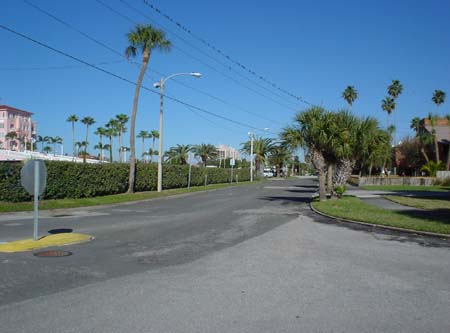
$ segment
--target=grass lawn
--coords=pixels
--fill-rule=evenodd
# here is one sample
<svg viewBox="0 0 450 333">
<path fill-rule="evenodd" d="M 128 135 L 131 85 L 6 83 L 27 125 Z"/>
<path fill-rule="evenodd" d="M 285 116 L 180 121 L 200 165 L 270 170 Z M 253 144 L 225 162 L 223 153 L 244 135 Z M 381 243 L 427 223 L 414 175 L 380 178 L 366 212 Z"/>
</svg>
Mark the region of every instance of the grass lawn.
<svg viewBox="0 0 450 333">
<path fill-rule="evenodd" d="M 446 209 L 450 211 L 450 200 L 437 199 L 433 198 L 415 198 L 400 196 L 391 195 L 387 195 L 383 197 L 385 198 L 403 205 L 417 208 L 422 209 L 431 210 L 442 209 Z M 449 219 L 450 221 L 450 216 Z"/>
<path fill-rule="evenodd" d="M 241 182 L 238 184 L 227 184 L 213 184 L 206 186 L 191 187 L 190 189 L 185 188 L 164 190 L 163 192 L 159 193 L 155 191 L 147 192 L 140 192 L 132 194 L 122 194 L 102 196 L 89 198 L 71 199 L 43 200 L 39 202 L 39 209 L 42 210 L 66 208 L 71 208 L 100 205 L 121 203 L 169 196 L 202 191 L 242 185 L 247 184 L 251 184 L 251 182 Z M 33 202 L 21 202 L 17 203 L 9 202 L 0 202 L 0 213 L 8 212 L 31 211 L 33 210 Z"/>
<path fill-rule="evenodd" d="M 424 186 L 402 185 L 364 185 L 366 186 L 361 186 L 362 189 L 369 190 L 390 191 L 437 191 L 441 192 L 450 191 L 450 186 Z"/>
<path fill-rule="evenodd" d="M 314 201 L 312 204 L 314 208 L 328 215 L 346 219 L 376 224 L 401 228 L 418 231 L 423 231 L 446 234 L 450 234 L 450 210 L 445 211 L 443 216 L 442 212 L 436 216 L 430 215 L 430 217 L 419 217 L 410 215 L 406 212 L 399 212 L 388 210 L 368 204 L 355 197 L 343 197 L 342 199 L 336 200 L 329 200 L 324 202 Z"/>
</svg>

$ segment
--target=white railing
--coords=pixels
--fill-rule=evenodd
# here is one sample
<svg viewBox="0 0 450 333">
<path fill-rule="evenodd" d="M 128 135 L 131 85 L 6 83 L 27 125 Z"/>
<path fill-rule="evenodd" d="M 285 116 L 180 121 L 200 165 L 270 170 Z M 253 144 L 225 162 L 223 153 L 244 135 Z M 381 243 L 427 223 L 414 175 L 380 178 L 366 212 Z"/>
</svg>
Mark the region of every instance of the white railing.
<svg viewBox="0 0 450 333">
<path fill-rule="evenodd" d="M 80 163 L 84 161 L 82 158 L 64 155 L 52 154 L 48 154 L 37 152 L 30 152 L 32 151 L 22 152 L 14 151 L 10 150 L 0 149 L 0 161 L 21 161 L 29 159 L 38 159 L 60 161 L 67 161 Z M 100 163 L 100 161 L 95 159 L 89 159 L 85 159 L 87 163 Z"/>
</svg>

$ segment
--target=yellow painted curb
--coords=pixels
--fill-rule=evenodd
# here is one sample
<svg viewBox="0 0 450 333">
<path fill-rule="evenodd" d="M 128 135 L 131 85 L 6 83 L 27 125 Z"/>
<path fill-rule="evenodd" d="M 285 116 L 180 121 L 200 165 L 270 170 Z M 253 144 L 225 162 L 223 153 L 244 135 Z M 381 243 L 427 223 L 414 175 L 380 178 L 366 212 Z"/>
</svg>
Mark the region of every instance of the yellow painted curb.
<svg viewBox="0 0 450 333">
<path fill-rule="evenodd" d="M 60 246 L 81 243 L 87 242 L 94 239 L 94 237 L 85 234 L 73 233 L 61 233 L 52 235 L 44 236 L 35 241 L 32 239 L 27 239 L 9 242 L 4 244 L 0 244 L 0 252 L 5 252 L 9 253 L 14 252 L 21 252 L 55 246 Z"/>
</svg>

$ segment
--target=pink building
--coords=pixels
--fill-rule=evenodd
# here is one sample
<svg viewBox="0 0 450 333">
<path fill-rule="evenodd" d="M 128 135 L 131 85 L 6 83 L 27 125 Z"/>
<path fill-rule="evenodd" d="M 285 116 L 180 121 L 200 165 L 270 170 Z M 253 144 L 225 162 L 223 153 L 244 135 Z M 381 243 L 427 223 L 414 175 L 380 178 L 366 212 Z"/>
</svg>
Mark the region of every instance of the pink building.
<svg viewBox="0 0 450 333">
<path fill-rule="evenodd" d="M 32 142 L 36 135 L 36 123 L 31 120 L 32 113 L 22 110 L 5 105 L 0 105 L 0 148 L 19 151 L 25 151 L 27 146 Z"/>
</svg>

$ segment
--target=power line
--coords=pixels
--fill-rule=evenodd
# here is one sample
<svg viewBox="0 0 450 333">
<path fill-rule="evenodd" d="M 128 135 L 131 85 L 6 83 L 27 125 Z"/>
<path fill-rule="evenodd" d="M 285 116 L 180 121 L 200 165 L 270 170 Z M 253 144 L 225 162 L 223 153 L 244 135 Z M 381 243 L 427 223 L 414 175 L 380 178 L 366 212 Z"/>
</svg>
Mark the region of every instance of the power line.
<svg viewBox="0 0 450 333">
<path fill-rule="evenodd" d="M 149 7 L 157 13 L 173 24 L 187 33 L 211 49 L 218 54 L 242 69 L 246 71 L 267 84 L 273 87 L 291 97 L 305 104 L 310 105 L 314 105 L 303 98 L 292 93 L 281 87 L 272 81 L 261 75 L 257 73 L 252 69 L 236 60 L 232 57 L 227 54 L 220 49 L 216 47 L 211 43 L 193 33 L 192 31 L 182 24 L 175 20 L 170 16 L 162 11 L 147 0 L 142 0 L 145 5 Z"/>
<path fill-rule="evenodd" d="M 18 36 L 41 46 L 54 52 L 69 58 L 75 61 L 83 64 L 89 67 L 120 80 L 130 84 L 136 87 L 136 82 L 130 80 L 119 75 L 104 69 L 79 58 L 39 41 L 21 33 L 1 24 L 0 23 L 0 28 Z M 181 100 L 175 97 L 168 95 L 163 95 L 168 99 L 180 104 L 199 111 L 221 119 L 244 127 L 249 128 L 260 131 L 263 130 L 252 125 L 237 121 L 215 113 Z M 154 91 L 149 88 L 145 86 L 141 86 L 141 88 L 154 94 L 159 96 L 159 93 Z"/>
<path fill-rule="evenodd" d="M 36 67 L 0 67 L 0 71 L 30 71 L 49 70 L 54 70 L 73 69 L 84 68 L 84 66 L 68 65 L 64 65 L 66 66 L 58 66 Z M 124 61 L 122 60 L 117 60 L 115 61 L 109 61 L 94 63 L 94 65 L 101 65 L 116 64 Z"/>
<path fill-rule="evenodd" d="M 140 64 L 136 62 L 130 60 L 126 58 L 124 54 L 114 49 L 108 45 L 91 36 L 65 21 L 59 18 L 53 14 L 34 4 L 27 0 L 22 0 L 27 4 L 40 12 L 45 15 L 55 20 L 63 25 L 68 28 L 75 31 L 84 37 L 113 53 L 125 59 L 130 63 L 138 67 Z M 179 84 L 183 86 L 198 92 L 223 103 L 228 105 L 233 106 L 231 103 L 227 102 L 220 98 L 212 95 L 199 89 L 193 87 L 181 82 L 182 81 L 174 80 Z M 117 14 L 123 17 L 132 23 L 137 24 L 133 20 L 118 12 L 109 6 L 98 0 L 98 2 Z M 238 108 L 245 112 L 253 115 L 265 120 L 272 121 L 276 121 L 253 112 L 249 111 L 237 106 L 233 107 Z M 153 72 L 163 76 L 165 75 L 155 70 L 149 69 Z M 152 79 L 156 81 L 153 77 Z"/>
<path fill-rule="evenodd" d="M 270 96 L 266 95 L 260 91 L 256 90 L 233 77 L 221 71 L 179 47 L 173 45 L 172 47 L 187 56 L 201 63 L 216 72 L 230 80 L 263 97 L 270 100 L 275 103 L 283 107 L 293 111 L 297 111 L 297 108 L 294 108 L 277 100 Z M 171 33 L 185 43 L 199 52 L 240 76 L 248 80 L 254 84 L 260 85 L 252 81 L 238 72 L 234 70 L 229 66 L 221 62 L 207 53 L 197 47 L 179 35 L 169 29 L 163 25 L 155 21 L 150 17 L 127 2 L 123 0 L 118 0 L 128 7 L 139 14 L 146 18 L 152 22 L 156 25 Z M 135 22 L 133 20 L 114 9 L 111 6 L 104 4 L 104 2 L 100 0 L 95 0 L 106 8 L 130 22 Z M 269 90 L 268 91 L 280 97 L 282 97 Z M 264 86 L 263 88 L 267 90 Z"/>
</svg>

